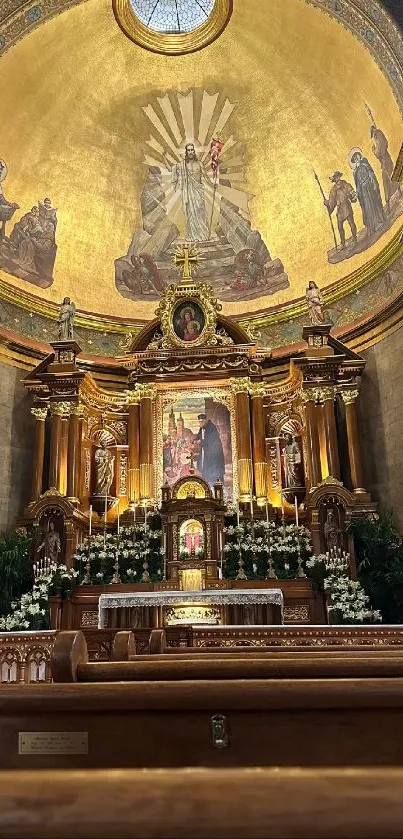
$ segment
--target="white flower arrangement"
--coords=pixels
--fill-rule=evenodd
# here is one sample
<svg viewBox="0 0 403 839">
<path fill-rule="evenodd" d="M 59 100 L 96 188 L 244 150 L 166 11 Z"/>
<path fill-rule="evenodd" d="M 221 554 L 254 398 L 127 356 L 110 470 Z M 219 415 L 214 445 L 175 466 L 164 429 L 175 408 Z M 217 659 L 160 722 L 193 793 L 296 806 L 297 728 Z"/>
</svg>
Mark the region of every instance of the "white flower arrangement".
<svg viewBox="0 0 403 839">
<path fill-rule="evenodd" d="M 48 612 L 48 602 L 51 589 L 58 581 L 73 582 L 77 579 L 78 572 L 73 569 L 69 569 L 64 565 L 45 564 L 45 568 L 34 566 L 35 577 L 33 587 L 31 591 L 22 595 L 20 600 L 11 604 L 11 613 L 4 617 L 0 617 L 0 631 L 13 631 L 43 628 L 43 619 Z"/>
</svg>

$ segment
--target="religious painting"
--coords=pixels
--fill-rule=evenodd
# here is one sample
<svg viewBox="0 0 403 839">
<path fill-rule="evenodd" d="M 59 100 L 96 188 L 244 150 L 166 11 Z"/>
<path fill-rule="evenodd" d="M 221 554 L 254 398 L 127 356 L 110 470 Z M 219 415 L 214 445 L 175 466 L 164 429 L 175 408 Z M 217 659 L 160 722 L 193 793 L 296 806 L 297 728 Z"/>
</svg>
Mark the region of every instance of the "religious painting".
<svg viewBox="0 0 403 839">
<path fill-rule="evenodd" d="M 227 501 L 233 497 L 233 475 L 230 413 L 226 405 L 212 398 L 189 394 L 182 397 L 173 403 L 165 406 L 163 410 L 163 443 L 162 447 L 163 467 L 163 482 L 172 486 L 181 478 L 194 474 L 203 478 L 212 487 L 217 480 L 221 481 L 224 488 L 224 496 Z"/>
<path fill-rule="evenodd" d="M 193 342 L 200 338 L 205 325 L 205 315 L 200 305 L 193 301 L 183 303 L 182 301 L 175 309 L 173 315 L 173 329 L 177 337 L 184 342 Z"/>
<path fill-rule="evenodd" d="M 157 300 L 168 285 L 180 279 L 173 263 L 174 250 L 180 242 L 195 243 L 201 255 L 194 279 L 210 283 L 219 299 L 225 301 L 248 300 L 275 293 L 290 286 L 281 259 L 273 258 L 259 231 L 252 228 L 249 205 L 254 196 L 245 187 L 247 176 L 243 145 L 233 132 L 231 121 L 236 105 L 227 98 L 224 92 L 209 93 L 202 88 L 183 94 L 173 89 L 142 107 L 139 116 L 156 134 L 145 141 L 144 162 L 146 174 L 141 196 L 142 228 L 135 230 L 127 254 L 115 260 L 115 284 L 122 296 L 140 300 Z"/>
<path fill-rule="evenodd" d="M 57 211 L 52 205 L 51 199 L 47 197 L 30 208 L 21 211 L 20 205 L 15 202 L 10 202 L 5 196 L 2 185 L 7 175 L 7 166 L 4 160 L 0 160 L 0 269 L 20 279 L 25 280 L 43 288 L 50 286 L 53 281 L 53 271 L 57 249 L 55 238 L 57 223 Z"/>
<path fill-rule="evenodd" d="M 370 107 L 365 103 L 364 107 L 369 120 L 368 137 L 361 147 L 353 147 L 346 155 L 346 165 L 352 174 L 346 175 L 338 169 L 328 177 L 331 185 L 328 196 L 315 172 L 315 177 L 321 193 L 329 221 L 329 232 L 333 239 L 334 246 L 328 250 L 328 261 L 333 264 L 346 260 L 366 250 L 377 241 L 393 224 L 403 212 L 403 197 L 400 185 L 397 181 L 392 181 L 394 166 L 390 152 L 388 140 L 384 132 L 376 122 Z"/>
<path fill-rule="evenodd" d="M 189 519 L 181 523 L 179 536 L 180 544 L 180 559 L 199 559 L 203 557 L 205 552 L 204 537 L 204 528 L 200 521 L 193 519 Z"/>
</svg>

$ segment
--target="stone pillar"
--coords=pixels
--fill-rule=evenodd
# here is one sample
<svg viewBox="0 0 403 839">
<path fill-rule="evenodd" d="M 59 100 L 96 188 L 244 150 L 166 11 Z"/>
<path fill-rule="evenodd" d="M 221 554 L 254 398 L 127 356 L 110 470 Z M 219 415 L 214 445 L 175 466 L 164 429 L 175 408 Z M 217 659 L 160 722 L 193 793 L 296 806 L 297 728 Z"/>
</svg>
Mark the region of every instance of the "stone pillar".
<svg viewBox="0 0 403 839">
<path fill-rule="evenodd" d="M 266 457 L 265 424 L 263 405 L 263 398 L 265 394 L 265 385 L 261 382 L 251 384 L 250 390 L 252 406 L 252 429 L 253 451 L 253 466 L 256 499 L 259 506 L 266 503 L 268 491 L 268 467 Z"/>
<path fill-rule="evenodd" d="M 81 460 L 81 423 L 82 407 L 79 405 L 74 405 L 71 409 L 69 418 L 68 437 L 67 472 L 67 496 L 71 501 L 79 501 L 79 487 Z"/>
<path fill-rule="evenodd" d="M 62 421 L 70 407 L 68 403 L 51 403 L 50 410 L 52 418 L 51 429 L 50 452 L 49 477 L 49 488 L 53 488 L 60 492 L 61 488 L 60 482 L 62 447 Z"/>
<path fill-rule="evenodd" d="M 249 501 L 253 492 L 252 459 L 250 415 L 249 395 L 250 381 L 248 378 L 235 378 L 230 380 L 231 389 L 235 397 L 236 431 L 238 455 L 238 469 L 239 501 L 244 502 Z"/>
<path fill-rule="evenodd" d="M 128 391 L 127 397 L 128 403 L 128 491 L 129 503 L 132 505 L 139 502 L 140 496 L 140 415 L 139 398 L 137 394 Z"/>
<path fill-rule="evenodd" d="M 321 390 L 323 402 L 323 414 L 325 434 L 329 476 L 333 477 L 340 481 L 340 468 L 337 433 L 334 405 L 335 392 L 333 387 L 328 387 Z"/>
<path fill-rule="evenodd" d="M 318 422 L 316 400 L 316 391 L 313 387 L 304 390 L 302 394 L 306 407 L 306 433 L 308 460 L 308 468 L 311 488 L 317 486 L 321 480 L 321 470 L 320 451 L 318 429 Z"/>
<path fill-rule="evenodd" d="M 347 433 L 349 457 L 352 486 L 353 490 L 358 493 L 365 492 L 363 485 L 363 478 L 359 436 L 355 401 L 358 395 L 358 389 L 342 390 L 342 397 L 345 404 Z"/>
<path fill-rule="evenodd" d="M 142 384 L 136 386 L 136 391 L 140 397 L 139 408 L 139 463 L 140 503 L 148 503 L 154 496 L 153 463 L 153 401 L 156 395 L 156 389 L 154 384 Z"/>
<path fill-rule="evenodd" d="M 42 492 L 43 473 L 44 463 L 45 437 L 45 422 L 48 411 L 48 407 L 33 407 L 30 412 L 35 416 L 35 443 L 33 465 L 33 473 L 31 495 L 31 500 L 34 502 L 38 500 Z"/>
</svg>

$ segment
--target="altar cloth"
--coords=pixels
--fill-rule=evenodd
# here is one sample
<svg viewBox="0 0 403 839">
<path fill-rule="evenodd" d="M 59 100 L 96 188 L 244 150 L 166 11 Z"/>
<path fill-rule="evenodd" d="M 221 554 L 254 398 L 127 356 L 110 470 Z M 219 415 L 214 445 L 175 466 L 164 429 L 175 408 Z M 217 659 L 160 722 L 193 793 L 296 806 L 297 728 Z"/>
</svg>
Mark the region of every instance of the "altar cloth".
<svg viewBox="0 0 403 839">
<path fill-rule="evenodd" d="M 104 629 L 107 625 L 105 612 L 109 609 L 132 608 L 151 606 L 164 606 L 168 607 L 190 605 L 216 606 L 223 605 L 274 605 L 280 607 L 283 611 L 284 599 L 281 589 L 272 588 L 268 589 L 206 589 L 195 591 L 178 591 L 128 592 L 105 594 L 99 596 L 98 629 Z"/>
</svg>

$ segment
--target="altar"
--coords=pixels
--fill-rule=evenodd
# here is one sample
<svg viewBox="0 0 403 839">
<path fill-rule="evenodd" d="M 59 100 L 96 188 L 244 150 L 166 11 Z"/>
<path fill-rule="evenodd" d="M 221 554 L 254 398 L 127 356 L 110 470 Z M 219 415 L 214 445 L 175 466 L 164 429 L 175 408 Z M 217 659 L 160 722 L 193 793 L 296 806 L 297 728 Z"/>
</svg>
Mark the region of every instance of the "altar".
<svg viewBox="0 0 403 839">
<path fill-rule="evenodd" d="M 108 613 L 114 610 L 120 611 L 112 623 L 119 623 L 120 628 L 142 626 L 146 617 L 148 625 L 157 627 L 187 625 L 266 625 L 283 623 L 283 611 L 284 599 L 281 589 L 244 589 L 208 589 L 193 591 L 116 592 L 109 594 L 101 594 L 99 598 L 98 629 L 109 628 Z M 143 610 L 151 610 L 151 613 L 144 614 Z"/>
<path fill-rule="evenodd" d="M 302 328 L 306 348 L 292 360 L 287 380 L 280 379 L 269 349 L 257 347 L 255 339 L 244 327 L 224 316 L 211 286 L 193 281 L 191 267 L 198 255 L 185 244 L 176 259 L 184 267 L 182 280 L 163 291 L 154 320 L 134 335 L 119 361 L 121 388 L 108 390 L 80 361 L 80 346 L 70 338 L 52 342 L 52 354 L 23 380 L 33 397 L 36 422 L 32 498 L 25 511 L 24 524 L 35 531 L 34 556 L 44 549 L 46 562 L 56 566 L 61 560 L 78 575 L 75 589 L 66 591 L 64 577 L 57 581 L 50 623 L 54 628 L 147 629 L 164 627 L 322 623 L 344 607 L 330 608 L 329 586 L 341 575 L 344 587 L 357 577 L 351 521 L 374 514 L 376 507 L 363 487 L 355 399 L 364 361 L 332 336 L 330 323 L 311 324 Z M 347 477 L 341 475 L 340 453 L 349 452 Z M 183 323 L 191 316 L 197 325 L 184 340 Z"/>
</svg>

